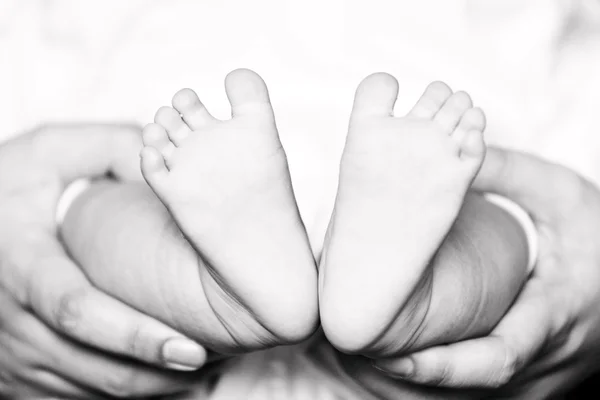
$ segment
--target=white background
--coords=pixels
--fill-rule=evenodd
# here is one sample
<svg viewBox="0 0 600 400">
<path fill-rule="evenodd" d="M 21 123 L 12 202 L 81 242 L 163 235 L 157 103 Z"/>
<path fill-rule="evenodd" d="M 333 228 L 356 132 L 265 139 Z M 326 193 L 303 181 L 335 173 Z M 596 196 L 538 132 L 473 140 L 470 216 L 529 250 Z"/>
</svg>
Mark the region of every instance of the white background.
<svg viewBox="0 0 600 400">
<path fill-rule="evenodd" d="M 287 150 L 299 205 L 313 242 L 319 242 L 335 195 L 338 165 L 355 87 L 364 76 L 377 71 L 387 71 L 399 78 L 401 94 L 397 106 L 398 116 L 411 105 L 431 80 L 443 80 L 456 90 L 467 90 L 488 115 L 487 142 L 530 151 L 567 165 L 600 183 L 600 131 L 598 121 L 600 102 L 600 3 L 595 0 L 424 0 L 417 1 L 229 0 L 179 1 L 169 0 L 53 0 L 0 0 L 0 112 L 2 122 L 0 136 L 9 137 L 42 123 L 53 121 L 132 121 L 142 124 L 151 122 L 158 106 L 170 104 L 171 95 L 184 86 L 194 88 L 211 111 L 224 119 L 229 114 L 222 78 L 233 69 L 246 66 L 259 72 L 269 85 L 284 146 Z"/>
</svg>

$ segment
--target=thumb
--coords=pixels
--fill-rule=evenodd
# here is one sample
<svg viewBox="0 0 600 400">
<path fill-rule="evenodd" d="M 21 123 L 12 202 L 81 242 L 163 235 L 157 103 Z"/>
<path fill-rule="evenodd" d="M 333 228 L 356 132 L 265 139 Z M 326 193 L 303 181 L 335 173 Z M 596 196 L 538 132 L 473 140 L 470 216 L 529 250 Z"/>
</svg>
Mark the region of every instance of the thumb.
<svg viewBox="0 0 600 400">
<path fill-rule="evenodd" d="M 377 368 L 392 376 L 400 377 L 404 380 L 421 384 L 449 387 L 466 387 L 497 388 L 507 383 L 525 366 L 533 359 L 545 342 L 551 330 L 550 314 L 543 297 L 543 292 L 539 283 L 533 277 L 528 283 L 510 311 L 489 336 L 448 345 L 433 347 L 402 358 L 379 360 L 374 363 Z"/>
<path fill-rule="evenodd" d="M 514 201 L 520 205 L 537 221 L 546 221 L 558 215 L 562 215 L 562 209 L 572 204 L 569 196 L 574 196 L 580 193 L 581 178 L 571 170 L 529 154 L 497 148 L 489 147 L 484 164 L 474 183 L 473 188 L 480 191 L 497 193 Z"/>
<path fill-rule="evenodd" d="M 66 124 L 46 126 L 33 133 L 34 153 L 37 162 L 55 171 L 65 185 L 76 179 L 81 178 L 104 175 L 110 172 L 120 179 L 127 180 L 142 180 L 140 168 L 139 154 L 142 147 L 141 132 L 139 127 L 129 124 Z"/>
</svg>

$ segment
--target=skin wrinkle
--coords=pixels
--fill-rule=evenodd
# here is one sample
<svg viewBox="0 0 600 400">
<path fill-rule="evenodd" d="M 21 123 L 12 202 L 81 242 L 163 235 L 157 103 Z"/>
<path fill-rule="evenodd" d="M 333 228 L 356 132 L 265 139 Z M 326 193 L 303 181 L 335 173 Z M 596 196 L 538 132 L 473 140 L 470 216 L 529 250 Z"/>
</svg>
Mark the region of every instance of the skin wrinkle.
<svg viewBox="0 0 600 400">
<path fill-rule="evenodd" d="M 160 230 L 159 238 L 160 237 L 168 238 L 170 236 L 167 232 L 180 232 L 175 223 L 172 219 L 168 219 L 163 225 Z M 182 310 L 179 308 L 174 308 L 177 307 L 169 302 L 165 302 L 167 310 L 167 315 L 176 315 Z M 184 331 L 184 327 L 178 318 L 174 320 L 169 320 L 168 323 L 172 325 L 178 331 Z M 168 289 L 164 286 L 160 284 L 159 289 L 164 298 L 170 298 L 167 294 Z M 155 247 L 155 255 L 160 249 L 160 247 Z M 191 319 L 194 316 L 188 311 L 188 315 Z"/>
<path fill-rule="evenodd" d="M 208 290 L 215 292 L 225 303 L 230 305 L 234 304 L 237 306 L 229 308 L 240 310 L 258 322 L 261 327 L 273 337 L 276 337 L 264 324 L 260 322 L 256 316 L 249 308 L 245 307 L 242 303 L 228 287 L 215 270 L 209 264 L 204 261 L 200 251 L 195 250 L 197 262 L 197 269 L 198 273 L 197 278 L 201 283 L 205 290 L 205 297 Z M 237 336 L 230 326 L 226 319 L 218 313 L 208 295 L 207 300 L 214 314 L 221 324 L 224 329 L 235 344 L 241 348 L 245 348 L 246 344 L 239 340 Z M 180 235 L 187 241 L 184 233 L 180 231 L 177 225 L 173 219 L 169 219 L 162 228 L 160 236 L 167 237 L 173 236 L 167 232 L 176 232 Z M 207 286 L 210 284 L 201 279 L 200 269 L 203 268 L 208 272 L 208 276 L 212 278 L 215 289 Z M 180 312 L 180 308 L 174 309 L 175 305 L 166 302 L 170 315 L 176 315 Z M 177 318 L 176 321 L 170 321 L 177 330 L 183 330 L 182 323 Z M 165 288 L 161 286 L 161 291 L 166 292 Z M 195 318 L 190 313 L 190 319 Z M 252 329 L 248 326 L 251 331 Z"/>
<path fill-rule="evenodd" d="M 277 342 L 274 338 L 278 338 L 258 317 L 251 309 L 243 304 L 239 299 L 228 287 L 213 268 L 207 266 L 210 264 L 205 264 L 208 277 L 212 278 L 211 283 L 205 283 L 202 279 L 202 283 L 205 289 L 212 290 L 218 297 L 222 299 L 224 304 L 235 314 L 240 310 L 246 315 L 250 317 L 251 321 L 255 321 L 257 325 L 269 334 L 272 339 L 268 340 L 263 339 L 258 341 L 261 344 L 267 344 L 271 345 Z M 208 301 L 214 313 L 221 322 L 232 338 L 242 348 L 247 346 L 238 339 L 228 321 L 217 312 L 214 305 L 209 296 L 207 296 Z M 253 332 L 255 330 L 243 319 L 239 319 L 247 327 L 249 331 Z M 264 335 L 253 335 L 258 338 Z M 208 285 L 214 286 L 214 289 L 206 286 Z"/>
<path fill-rule="evenodd" d="M 411 333 L 409 333 L 407 340 L 404 340 L 404 344 L 399 348 L 393 348 L 394 351 L 401 354 L 406 348 L 411 348 L 420 337 L 426 327 L 426 322 L 430 309 L 432 294 L 431 288 L 433 283 L 433 276 L 427 273 L 420 281 L 407 299 L 407 302 L 400 308 L 398 314 L 391 321 L 386 329 L 382 330 L 381 334 L 377 336 L 367 348 L 369 348 L 382 339 L 388 333 L 390 328 L 401 315 L 405 321 L 417 318 L 416 311 L 421 311 L 420 321 L 416 323 Z M 422 299 L 415 301 L 414 297 L 418 294 L 421 298 L 423 293 L 426 295 L 426 299 Z M 376 352 L 381 356 L 382 350 L 378 348 Z M 386 347 L 392 347 L 395 343 L 389 343 Z M 410 308 L 406 309 L 406 303 L 410 304 Z M 420 303 L 424 300 L 427 303 Z M 424 308 L 420 306 L 426 304 Z"/>
<path fill-rule="evenodd" d="M 457 251 L 463 252 L 463 249 L 468 247 L 472 255 L 477 260 L 472 260 L 482 265 L 483 263 L 483 256 L 481 252 L 477 247 L 473 238 L 473 234 L 469 231 L 463 231 L 462 241 L 457 241 Z M 480 302 L 472 320 L 462 331 L 457 337 L 465 337 L 467 334 L 477 322 L 479 316 L 485 307 L 485 302 Z M 474 286 L 480 288 L 479 293 L 477 293 L 476 297 L 483 298 L 482 293 L 486 293 L 487 288 L 482 285 L 486 281 L 482 279 L 479 279 L 479 284 Z"/>
</svg>

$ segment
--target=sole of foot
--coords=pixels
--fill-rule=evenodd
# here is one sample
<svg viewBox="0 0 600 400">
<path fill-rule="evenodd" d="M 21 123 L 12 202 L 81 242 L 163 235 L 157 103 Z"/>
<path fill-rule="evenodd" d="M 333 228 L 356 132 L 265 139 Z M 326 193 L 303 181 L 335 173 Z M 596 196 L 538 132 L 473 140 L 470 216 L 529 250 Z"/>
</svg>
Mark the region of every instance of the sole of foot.
<svg viewBox="0 0 600 400">
<path fill-rule="evenodd" d="M 253 71 L 242 69 L 230 72 L 225 81 L 225 86 L 232 110 L 232 119 L 224 121 L 215 119 L 192 90 L 184 89 L 175 94 L 171 107 L 161 107 L 156 114 L 155 122 L 146 126 L 143 132 L 144 147 L 141 154 L 141 168 L 146 181 L 168 209 L 182 232 L 200 256 L 199 272 L 206 296 L 213 310 L 227 330 L 237 340 L 244 341 L 248 334 L 276 336 L 278 342 L 291 343 L 301 341 L 313 332 L 317 324 L 317 277 L 315 263 L 293 193 L 286 155 L 280 141 L 268 92 L 264 81 Z"/>
<path fill-rule="evenodd" d="M 415 326 L 405 326 L 406 318 L 401 323 L 396 319 L 415 291 L 426 303 L 431 280 L 427 267 L 452 225 L 462 205 L 464 197 L 483 162 L 486 148 L 483 139 L 486 118 L 481 110 L 473 107 L 470 97 L 464 92 L 453 93 L 448 86 L 440 82 L 432 83 L 409 113 L 401 118 L 395 117 L 393 109 L 398 93 L 398 83 L 391 75 L 378 73 L 366 78 L 357 89 L 345 147 L 341 162 L 338 192 L 320 265 L 319 288 L 321 321 L 326 335 L 334 346 L 346 353 L 363 353 L 373 347 L 381 336 L 392 331 L 399 333 L 397 342 L 408 341 L 423 319 L 415 318 L 410 322 Z"/>
</svg>

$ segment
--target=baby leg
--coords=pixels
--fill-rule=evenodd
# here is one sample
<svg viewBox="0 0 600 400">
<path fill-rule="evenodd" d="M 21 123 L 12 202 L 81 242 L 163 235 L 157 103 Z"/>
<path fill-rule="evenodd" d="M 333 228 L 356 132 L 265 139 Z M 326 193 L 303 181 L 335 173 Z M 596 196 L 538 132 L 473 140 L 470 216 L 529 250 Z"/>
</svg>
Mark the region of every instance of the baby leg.
<svg viewBox="0 0 600 400">
<path fill-rule="evenodd" d="M 401 118 L 393 117 L 393 108 L 398 91 L 397 81 L 387 74 L 376 74 L 367 78 L 358 88 L 341 166 L 338 194 L 321 262 L 320 281 L 321 318 L 325 333 L 334 346 L 345 352 L 385 357 L 479 333 L 490 328 L 495 317 L 508 307 L 520 287 L 519 271 L 497 282 L 498 275 L 493 268 L 473 274 L 473 267 L 429 268 L 463 206 L 465 195 L 483 160 L 485 149 L 482 137 L 485 121 L 482 111 L 473 107 L 469 96 L 463 92 L 452 93 L 447 86 L 439 82 L 431 85 L 409 114 Z M 489 318 L 480 318 L 479 306 L 488 305 Z M 494 298 L 504 301 L 487 303 Z M 509 294 L 499 296 L 499 290 Z"/>
<path fill-rule="evenodd" d="M 208 347 L 221 352 L 261 348 L 283 343 L 298 342 L 310 335 L 317 326 L 317 277 L 315 263 L 295 201 L 284 151 L 279 140 L 266 86 L 259 76 L 249 70 L 237 70 L 226 78 L 226 90 L 232 106 L 233 118 L 227 121 L 219 121 L 211 116 L 195 94 L 189 89 L 178 92 L 173 99 L 174 108 L 164 107 L 157 112 L 155 123 L 145 127 L 141 171 L 160 201 L 145 186 L 119 185 L 88 193 L 72 207 L 64 222 L 63 233 L 67 246 L 94 283 L 144 311 L 165 320 Z"/>
</svg>

